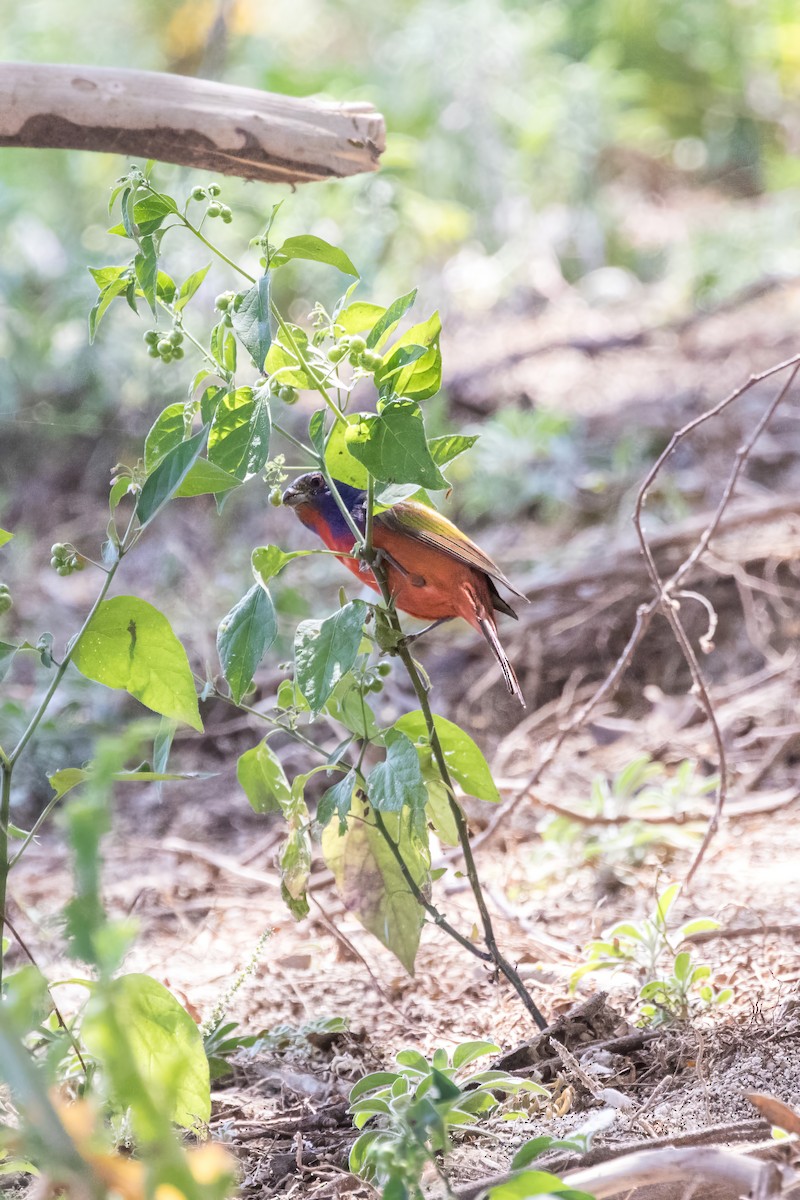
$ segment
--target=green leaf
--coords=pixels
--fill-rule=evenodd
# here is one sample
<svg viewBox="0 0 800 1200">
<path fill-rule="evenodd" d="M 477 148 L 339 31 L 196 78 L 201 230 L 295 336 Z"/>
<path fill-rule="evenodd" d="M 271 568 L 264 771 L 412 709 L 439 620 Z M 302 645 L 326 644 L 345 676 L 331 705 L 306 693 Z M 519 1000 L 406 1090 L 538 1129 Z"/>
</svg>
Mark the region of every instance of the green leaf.
<svg viewBox="0 0 800 1200">
<path fill-rule="evenodd" d="M 146 527 L 180 487 L 201 452 L 208 432 L 206 426 L 190 439 L 181 443 L 168 452 L 144 483 L 136 505 L 136 514 L 142 527 Z"/>
<path fill-rule="evenodd" d="M 206 459 L 198 458 L 195 462 L 174 494 L 176 498 L 189 498 L 206 494 L 220 495 L 225 494 L 241 486 L 241 481 Z"/>
<path fill-rule="evenodd" d="M 466 793 L 482 800 L 498 803 L 501 798 L 484 755 L 471 737 L 452 722 L 435 714 L 434 722 L 448 767 L 453 777 Z M 422 710 L 416 710 L 405 715 L 395 722 L 394 728 L 404 733 L 419 747 L 429 745 L 427 728 Z"/>
<path fill-rule="evenodd" d="M 439 341 L 441 330 L 441 321 L 437 311 L 428 320 L 410 328 L 395 343 L 388 357 L 387 370 L 391 370 L 392 364 L 398 354 L 404 347 L 429 347 L 423 355 L 417 356 L 389 381 L 389 390 L 395 394 L 417 400 L 426 399 L 438 392 L 441 386 L 442 362 Z M 376 374 L 376 385 L 380 388 L 383 381 L 383 373 L 380 369 Z"/>
<path fill-rule="evenodd" d="M 157 769 L 152 771 L 148 770 L 139 770 L 114 772 L 111 777 L 116 782 L 155 783 L 213 778 L 213 773 L 195 772 L 169 773 Z M 93 776 L 92 770 L 81 768 L 63 768 L 47 776 L 55 794 L 54 799 L 60 800 L 76 787 L 90 780 Z M 170 722 L 170 728 L 174 729 Z"/>
<path fill-rule="evenodd" d="M 296 631 L 295 644 L 295 671 L 298 687 L 314 712 L 320 711 L 340 680 L 353 666 L 358 654 L 367 607 L 362 600 L 353 600 L 324 621 L 310 620 L 301 622 Z"/>
<path fill-rule="evenodd" d="M 167 304 L 171 304 L 174 298 L 176 290 L 176 286 L 174 281 L 164 270 L 158 270 L 157 277 L 156 290 L 158 298 Z"/>
<path fill-rule="evenodd" d="M 291 788 L 279 760 L 265 738 L 259 745 L 245 752 L 239 757 L 237 765 L 237 778 L 255 812 L 264 813 L 285 810 L 291 803 Z"/>
<path fill-rule="evenodd" d="M 377 321 L 383 317 L 387 310 L 381 306 L 364 302 L 354 302 L 340 311 L 335 318 L 335 324 L 340 327 L 345 335 L 361 334 L 373 328 Z"/>
<path fill-rule="evenodd" d="M 417 292 L 417 288 L 405 295 L 395 300 L 385 311 L 383 315 L 374 325 L 366 339 L 368 348 L 374 349 L 390 335 L 408 309 L 413 305 Z"/>
<path fill-rule="evenodd" d="M 158 275 L 158 257 L 154 238 L 152 234 L 147 234 L 140 239 L 140 252 L 135 255 L 134 266 L 137 281 L 146 301 L 154 315 L 157 311 L 156 294 L 156 287 Z"/>
<path fill-rule="evenodd" d="M 373 768 L 367 780 L 367 788 L 370 802 L 377 811 L 399 813 L 406 807 L 417 815 L 421 813 L 427 801 L 427 791 L 423 778 L 418 755 L 413 744 L 405 734 L 393 728 L 386 736 L 386 759 Z"/>
<path fill-rule="evenodd" d="M 319 455 L 323 455 L 325 448 L 325 435 L 326 413 L 325 409 L 318 409 L 312 415 L 309 421 L 309 438 L 312 445 Z"/>
<path fill-rule="evenodd" d="M 8 543 L 15 535 L 3 529 L 0 529 L 0 547 L 1 547 Z"/>
<path fill-rule="evenodd" d="M 527 1200 L 531 1197 L 541 1195 L 556 1195 L 568 1200 L 594 1200 L 590 1195 L 567 1187 L 562 1179 L 555 1175 L 542 1171 L 526 1171 L 505 1182 L 494 1186 L 487 1191 L 487 1200 Z"/>
<path fill-rule="evenodd" d="M 163 410 L 156 419 L 148 433 L 145 440 L 144 456 L 145 470 L 149 476 L 165 455 L 183 441 L 186 431 L 186 406 L 182 403 L 173 403 Z"/>
<path fill-rule="evenodd" d="M 89 330 L 90 342 L 94 341 L 97 329 L 105 313 L 113 300 L 127 290 L 130 280 L 126 270 L 126 274 L 111 281 L 103 288 L 89 314 Z"/>
<path fill-rule="evenodd" d="M 202 284 L 210 268 L 211 263 L 192 273 L 181 285 L 178 291 L 178 296 L 173 305 L 177 311 L 182 311 L 198 290 Z"/>
<path fill-rule="evenodd" d="M 18 649 L 16 645 L 0 641 L 0 683 L 6 676 L 11 666 Z"/>
<path fill-rule="evenodd" d="M 659 896 L 657 902 L 655 918 L 657 923 L 665 924 L 667 917 L 681 890 L 681 883 L 673 883 L 666 888 Z"/>
<path fill-rule="evenodd" d="M 319 802 L 316 815 L 316 820 L 323 829 L 331 820 L 335 813 L 338 817 L 340 835 L 346 832 L 347 824 L 346 820 L 351 808 L 353 794 L 358 778 L 357 774 L 354 768 L 335 784 L 326 790 Z"/>
<path fill-rule="evenodd" d="M 268 458 L 271 427 L 270 415 L 266 392 L 262 390 L 255 392 L 250 387 L 243 387 L 227 393 L 219 403 L 210 430 L 208 448 L 208 460 L 243 482 L 262 470 Z"/>
<path fill-rule="evenodd" d="M 332 427 L 325 451 L 325 461 L 331 475 L 336 480 L 364 490 L 367 486 L 369 475 L 367 468 L 354 458 L 345 439 L 349 429 L 374 415 L 369 413 L 347 414 L 345 423 L 338 421 Z"/>
<path fill-rule="evenodd" d="M 680 944 L 680 942 L 692 935 L 704 932 L 710 932 L 720 928 L 720 922 L 714 919 L 706 917 L 700 917 L 691 920 L 683 924 L 671 937 L 673 944 Z"/>
<path fill-rule="evenodd" d="M 88 678 L 110 687 L 124 689 L 146 706 L 162 715 L 182 721 L 199 731 L 203 728 L 199 713 L 192 673 L 184 650 L 163 614 L 144 600 L 130 596 L 119 596 L 102 602 L 74 649 L 73 662 L 80 672 Z"/>
<path fill-rule="evenodd" d="M 89 771 L 79 768 L 63 768 L 47 776 L 55 794 L 55 798 L 60 799 L 75 787 L 86 781 L 89 777 Z"/>
<path fill-rule="evenodd" d="M 234 329 L 241 342 L 250 354 L 259 373 L 264 369 L 265 360 L 271 345 L 270 312 L 270 291 L 269 274 L 265 274 L 245 293 L 238 308 L 232 308 L 231 315 Z"/>
<path fill-rule="evenodd" d="M 442 467 L 472 447 L 479 438 L 479 435 L 447 435 L 430 439 L 428 446 L 432 457 L 437 466 Z"/>
<path fill-rule="evenodd" d="M 298 361 L 297 357 L 291 349 L 285 346 L 278 340 L 274 340 L 271 346 L 265 362 L 264 370 L 274 381 L 275 385 L 286 385 L 302 389 L 312 390 L 316 388 L 316 384 L 310 375 Z M 303 352 L 308 343 L 304 334 L 300 340 L 295 330 L 294 335 L 299 349 Z"/>
<path fill-rule="evenodd" d="M 364 927 L 396 956 L 409 973 L 413 974 L 424 913 L 407 883 L 385 839 L 369 817 L 369 808 L 355 795 L 346 833 L 340 837 L 337 822 L 331 822 L 322 833 L 322 847 L 325 860 L 333 873 L 346 910 L 353 913 Z M 408 821 L 388 812 L 383 819 L 402 856 L 411 876 L 420 888 L 424 889 L 428 881 L 428 867 L 407 829 Z"/>
<path fill-rule="evenodd" d="M 288 238 L 273 255 L 270 261 L 270 266 L 278 266 L 292 259 L 299 259 L 319 262 L 333 266 L 343 273 L 358 278 L 359 274 L 349 258 L 341 249 L 314 235 L 301 235 Z"/>
<path fill-rule="evenodd" d="M 174 1122 L 186 1130 L 209 1121 L 211 1113 L 209 1068 L 199 1027 L 168 989 L 156 980 L 144 974 L 128 974 L 111 981 L 91 996 L 81 1026 L 81 1037 L 87 1048 L 103 1065 L 116 1099 L 123 1109 L 145 1107 L 148 1120 L 155 1104 L 166 1122 Z M 143 1084 L 149 1096 L 140 1100 L 136 1083 Z M 139 1079 L 129 1077 L 130 1057 Z"/>
<path fill-rule="evenodd" d="M 273 544 L 255 548 L 251 556 L 251 563 L 253 574 L 257 582 L 266 587 L 270 580 L 279 574 L 286 565 L 294 559 L 313 553 L 313 551 L 301 551 L 285 552 Z"/>
<path fill-rule="evenodd" d="M 238 704 L 252 683 L 253 676 L 266 651 L 273 643 L 277 635 L 277 624 L 274 606 L 268 591 L 255 583 L 246 594 L 225 616 L 219 626 L 217 636 L 217 648 L 224 676 L 229 685 L 234 702 Z"/>
<path fill-rule="evenodd" d="M 298 920 L 308 915 L 307 885 L 311 867 L 311 844 L 307 829 L 307 822 L 293 822 L 288 835 L 282 847 L 279 860 L 281 875 L 281 894 L 291 913 Z"/>
<path fill-rule="evenodd" d="M 483 1056 L 500 1052 L 500 1047 L 494 1042 L 483 1040 L 476 1040 L 459 1044 L 454 1051 L 452 1061 L 453 1067 L 457 1069 L 465 1066 Z"/>
<path fill-rule="evenodd" d="M 363 415 L 356 424 L 349 425 L 344 432 L 345 443 L 350 453 L 376 478 L 389 484 L 412 483 L 434 490 L 446 490 L 449 485 L 432 458 L 426 440 L 422 411 L 416 403 L 408 400 L 387 405 L 379 415 Z"/>
</svg>

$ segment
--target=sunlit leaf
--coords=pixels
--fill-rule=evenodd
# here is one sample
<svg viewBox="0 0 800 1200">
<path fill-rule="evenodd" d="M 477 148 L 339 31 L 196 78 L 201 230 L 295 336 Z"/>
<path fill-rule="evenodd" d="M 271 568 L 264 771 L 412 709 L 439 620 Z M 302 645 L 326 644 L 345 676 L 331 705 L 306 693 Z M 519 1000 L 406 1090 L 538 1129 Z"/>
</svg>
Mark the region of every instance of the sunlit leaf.
<svg viewBox="0 0 800 1200">
<path fill-rule="evenodd" d="M 343 273 L 357 278 L 359 274 L 349 258 L 340 248 L 334 246 L 317 236 L 307 234 L 288 238 L 271 257 L 271 266 L 278 266 L 292 259 L 299 259 L 313 261 L 333 266 Z"/>
<path fill-rule="evenodd" d="M 170 991 L 155 979 L 143 974 L 128 974 L 105 984 L 102 992 L 90 997 L 81 1027 L 81 1037 L 90 1053 L 102 1062 L 113 1094 L 122 1108 L 148 1107 L 148 1117 L 156 1104 L 165 1119 L 188 1129 L 207 1122 L 211 1114 L 209 1068 L 199 1027 Z M 130 1079 L 127 1056 L 132 1057 L 139 1079 Z M 149 1094 L 149 1102 L 139 1095 L 142 1084 Z"/>
<path fill-rule="evenodd" d="M 208 445 L 208 460 L 243 482 L 260 471 L 268 460 L 271 426 L 267 395 L 262 391 L 255 391 L 247 386 L 226 394 L 219 403 L 210 429 Z"/>
<path fill-rule="evenodd" d="M 401 401 L 389 405 L 378 415 L 364 415 L 356 423 L 348 426 L 344 433 L 345 443 L 350 454 L 378 479 L 390 484 L 411 483 L 434 490 L 445 490 L 449 485 L 432 459 L 426 440 L 422 411 L 416 403 L 411 401 Z"/>
<path fill-rule="evenodd" d="M 165 716 L 172 717 L 202 731 L 194 682 L 185 651 L 173 632 L 166 617 L 146 601 L 130 596 L 119 596 L 102 602 L 73 651 L 73 663 L 86 677 L 110 687 L 124 689 L 147 707 Z"/>
<path fill-rule="evenodd" d="M 484 755 L 472 738 L 455 724 L 443 717 L 434 715 L 434 723 L 449 771 L 466 793 L 482 800 L 498 803 L 501 798 Z M 422 710 L 416 710 L 403 716 L 396 721 L 394 727 L 404 733 L 419 747 L 429 746 L 428 730 Z"/>
</svg>

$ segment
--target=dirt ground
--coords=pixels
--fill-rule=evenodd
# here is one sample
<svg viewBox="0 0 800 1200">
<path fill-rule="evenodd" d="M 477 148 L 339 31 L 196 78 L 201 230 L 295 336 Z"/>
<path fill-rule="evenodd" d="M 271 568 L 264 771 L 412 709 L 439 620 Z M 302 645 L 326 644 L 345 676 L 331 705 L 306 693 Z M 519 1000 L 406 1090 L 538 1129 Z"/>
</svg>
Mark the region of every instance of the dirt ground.
<svg viewBox="0 0 800 1200">
<path fill-rule="evenodd" d="M 125 969 L 146 971 L 168 984 L 198 1018 L 205 1020 L 249 962 L 253 971 L 227 1003 L 230 1020 L 267 1035 L 256 1052 L 241 1051 L 214 1093 L 213 1135 L 229 1144 L 240 1163 L 243 1195 L 317 1198 L 374 1194 L 345 1170 L 354 1131 L 346 1111 L 348 1089 L 364 1072 L 388 1065 L 402 1047 L 428 1051 L 478 1037 L 496 1040 L 507 1068 L 543 1078 L 551 1094 L 511 1122 L 495 1117 L 458 1138 L 451 1165 L 455 1187 L 503 1171 L 521 1142 L 539 1133 L 562 1133 L 604 1113 L 599 1149 L 715 1131 L 723 1142 L 757 1142 L 770 1134 L 744 1093 L 763 1092 L 800 1106 L 800 813 L 797 632 L 800 613 L 800 392 L 795 388 L 751 458 L 731 521 L 686 586 L 707 593 L 721 617 L 715 649 L 704 659 L 732 780 L 726 814 L 695 878 L 676 904 L 676 920 L 702 914 L 718 918 L 722 927 L 692 948 L 717 987 L 733 989 L 729 1005 L 648 1038 L 635 1026 L 635 986 L 589 974 L 572 995 L 568 984 L 589 940 L 618 919 L 642 919 L 668 881 L 683 879 L 712 809 L 713 794 L 677 796 L 672 823 L 647 826 L 635 845 L 629 824 L 578 822 L 571 839 L 553 837 L 560 809 L 585 814 L 593 779 L 609 780 L 637 755 L 648 755 L 670 775 L 687 758 L 702 777 L 719 769 L 713 730 L 690 694 L 685 664 L 661 618 L 641 646 L 617 698 L 606 700 L 564 745 L 531 794 L 513 806 L 476 852 L 498 938 L 551 1022 L 584 1004 L 583 1014 L 560 1029 L 582 1066 L 578 1075 L 545 1048 L 524 1050 L 537 1034 L 511 989 L 431 926 L 425 926 L 414 979 L 345 912 L 324 864 L 313 872 L 310 917 L 295 924 L 280 899 L 274 859 L 283 833 L 275 818 L 253 815 L 235 782 L 234 758 L 262 736 L 257 723 L 221 707 L 208 713 L 206 738 L 177 744 L 182 768 L 216 772 L 211 778 L 121 793 L 105 851 L 105 895 L 111 914 L 135 914 L 141 932 Z M 479 645 L 445 630 L 419 653 L 440 683 L 436 709 L 461 721 L 488 746 L 505 796 L 510 799 L 540 762 L 557 730 L 592 693 L 621 650 L 639 605 L 652 595 L 629 531 L 630 496 L 624 526 L 587 526 L 559 553 L 559 531 L 521 523 L 513 547 L 501 532 L 488 547 L 505 563 L 536 561 L 523 581 L 533 601 L 508 643 L 532 704 L 524 716 L 507 705 Z M 508 362 L 508 346 L 530 350 L 530 332 L 513 324 L 492 370 L 494 403 L 528 394 L 532 402 L 560 397 L 585 418 L 598 441 L 637 419 L 668 433 L 753 373 L 797 351 L 796 322 L 800 288 L 756 296 L 733 316 L 655 336 L 647 346 L 592 352 L 566 347 Z M 676 457 L 675 488 L 688 487 L 688 510 L 663 536 L 666 563 L 684 531 L 689 549 L 715 504 L 737 448 L 773 392 L 759 387 Z M 71 889 L 67 859 L 57 831 L 51 830 L 14 871 L 12 905 L 47 974 L 59 973 L 59 913 Z M 436 892 L 451 922 L 468 932 L 476 918 L 464 880 L 450 870 Z M 473 386 L 461 355 L 462 377 L 452 381 L 453 404 L 475 404 Z M 475 803 L 468 811 L 477 836 L 493 814 Z M 536 344 L 565 339 L 569 330 L 536 328 Z M 601 340 L 614 332 L 613 313 L 590 332 Z M 706 609 L 698 605 L 692 636 L 703 632 Z M 345 1018 L 345 1031 L 325 1027 L 331 1018 Z M 592 1001 L 601 985 L 610 988 L 606 1002 Z M 260 682 L 267 697 L 274 683 L 268 672 Z M 388 688 L 386 705 L 401 702 Z"/>
</svg>

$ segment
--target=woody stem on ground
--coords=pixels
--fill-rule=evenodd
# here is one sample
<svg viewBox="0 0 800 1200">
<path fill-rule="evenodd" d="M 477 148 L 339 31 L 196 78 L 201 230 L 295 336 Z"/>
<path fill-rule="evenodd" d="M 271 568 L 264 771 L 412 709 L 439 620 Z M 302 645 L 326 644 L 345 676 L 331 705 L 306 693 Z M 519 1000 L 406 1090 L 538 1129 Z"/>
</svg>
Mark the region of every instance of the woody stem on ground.
<svg viewBox="0 0 800 1200">
<path fill-rule="evenodd" d="M 462 810 L 455 797 L 455 791 L 429 702 L 427 690 L 406 642 L 394 607 L 385 572 L 380 562 L 380 554 L 372 544 L 372 509 L 374 501 L 374 480 L 370 474 L 367 491 L 367 532 L 361 552 L 370 566 L 378 583 L 391 627 L 398 636 L 396 651 L 402 662 L 416 695 L 424 718 L 432 752 L 447 793 L 449 807 L 455 823 L 469 881 L 480 916 L 485 942 L 492 960 L 500 973 L 504 975 L 512 985 L 539 1029 L 547 1028 L 547 1021 L 534 1002 L 517 971 L 502 954 L 497 944 L 491 919 L 485 900 L 470 842 L 468 826 Z"/>
</svg>

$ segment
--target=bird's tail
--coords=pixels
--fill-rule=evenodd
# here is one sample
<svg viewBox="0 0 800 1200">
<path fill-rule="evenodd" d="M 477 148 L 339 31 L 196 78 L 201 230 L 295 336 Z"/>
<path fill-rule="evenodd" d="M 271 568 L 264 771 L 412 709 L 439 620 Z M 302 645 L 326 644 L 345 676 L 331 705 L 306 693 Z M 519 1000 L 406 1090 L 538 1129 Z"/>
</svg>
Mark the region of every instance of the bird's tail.
<svg viewBox="0 0 800 1200">
<path fill-rule="evenodd" d="M 500 665 L 509 693 L 518 699 L 523 708 L 526 707 L 519 681 L 498 637 L 494 622 L 488 617 L 478 617 L 478 622 L 483 635 L 493 652 Z"/>
</svg>

